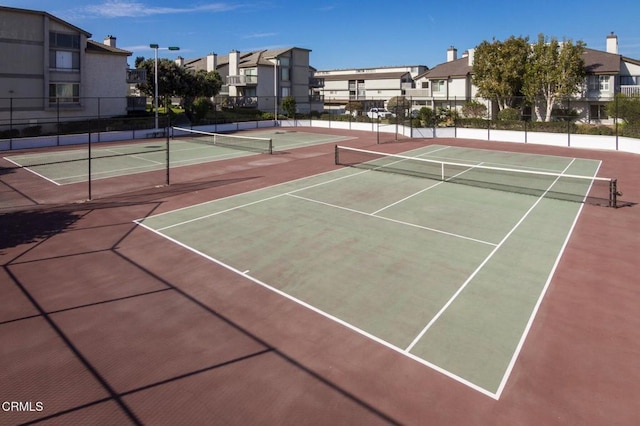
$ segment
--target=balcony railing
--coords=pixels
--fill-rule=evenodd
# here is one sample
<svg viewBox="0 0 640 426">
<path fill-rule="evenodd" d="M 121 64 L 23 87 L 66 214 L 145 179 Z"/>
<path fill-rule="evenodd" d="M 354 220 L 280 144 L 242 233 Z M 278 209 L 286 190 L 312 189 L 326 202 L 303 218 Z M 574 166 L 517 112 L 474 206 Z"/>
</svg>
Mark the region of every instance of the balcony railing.
<svg viewBox="0 0 640 426">
<path fill-rule="evenodd" d="M 258 85 L 258 75 L 231 75 L 227 77 L 227 84 L 231 86 L 237 86 Z"/>
<path fill-rule="evenodd" d="M 317 88 L 324 87 L 324 78 L 309 77 L 309 86 L 313 88 Z"/>
<path fill-rule="evenodd" d="M 623 94 L 629 96 L 640 96 L 640 85 L 624 85 L 620 87 L 622 95 Z"/>
<path fill-rule="evenodd" d="M 127 83 L 130 84 L 141 84 L 146 83 L 147 79 L 146 73 L 146 69 L 127 69 Z"/>
</svg>

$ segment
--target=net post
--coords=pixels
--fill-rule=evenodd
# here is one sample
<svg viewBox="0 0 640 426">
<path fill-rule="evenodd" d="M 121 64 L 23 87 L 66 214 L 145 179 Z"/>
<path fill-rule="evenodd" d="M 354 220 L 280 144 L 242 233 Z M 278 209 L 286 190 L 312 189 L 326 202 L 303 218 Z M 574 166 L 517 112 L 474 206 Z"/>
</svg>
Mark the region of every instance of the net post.
<svg viewBox="0 0 640 426">
<path fill-rule="evenodd" d="M 334 145 L 334 159 L 335 165 L 339 165 L 340 164 L 339 162 L 338 145 Z"/>
<path fill-rule="evenodd" d="M 612 207 L 617 208 L 617 194 L 618 196 L 617 187 L 617 179 L 612 179 L 610 182 L 610 189 L 609 206 Z"/>
</svg>

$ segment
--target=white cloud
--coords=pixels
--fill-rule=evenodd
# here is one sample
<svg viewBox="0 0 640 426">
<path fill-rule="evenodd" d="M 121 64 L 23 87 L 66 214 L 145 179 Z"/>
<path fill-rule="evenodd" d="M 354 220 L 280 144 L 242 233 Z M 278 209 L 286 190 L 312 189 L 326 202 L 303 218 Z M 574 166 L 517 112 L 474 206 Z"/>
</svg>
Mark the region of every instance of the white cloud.
<svg viewBox="0 0 640 426">
<path fill-rule="evenodd" d="M 270 32 L 272 33 L 256 33 L 244 35 L 242 38 L 245 39 L 261 38 L 265 38 L 277 36 L 277 33 L 276 33 Z"/>
<path fill-rule="evenodd" d="M 212 3 L 194 6 L 172 7 L 158 7 L 140 2 L 127 0 L 107 0 L 102 3 L 87 6 L 76 10 L 75 13 L 85 17 L 108 18 L 139 17 L 145 17 L 157 15 L 208 12 L 222 12 L 235 9 L 240 6 L 226 3 Z"/>
</svg>

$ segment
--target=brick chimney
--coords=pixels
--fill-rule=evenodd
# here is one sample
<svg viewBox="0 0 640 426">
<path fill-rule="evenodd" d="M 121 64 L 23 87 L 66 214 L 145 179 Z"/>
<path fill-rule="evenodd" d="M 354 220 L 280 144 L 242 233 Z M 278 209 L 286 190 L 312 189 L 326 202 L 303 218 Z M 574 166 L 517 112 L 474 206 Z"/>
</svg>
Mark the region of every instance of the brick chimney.
<svg viewBox="0 0 640 426">
<path fill-rule="evenodd" d="M 116 37 L 112 36 L 113 35 L 109 35 L 104 38 L 104 42 L 103 43 L 108 46 L 111 47 L 115 48 L 116 46 Z"/>
<path fill-rule="evenodd" d="M 612 32 L 607 36 L 606 41 L 606 51 L 607 53 L 618 54 L 618 37 Z"/>
<path fill-rule="evenodd" d="M 450 46 L 448 50 L 447 51 L 447 62 L 449 62 L 457 60 L 457 50 L 454 46 Z"/>
</svg>

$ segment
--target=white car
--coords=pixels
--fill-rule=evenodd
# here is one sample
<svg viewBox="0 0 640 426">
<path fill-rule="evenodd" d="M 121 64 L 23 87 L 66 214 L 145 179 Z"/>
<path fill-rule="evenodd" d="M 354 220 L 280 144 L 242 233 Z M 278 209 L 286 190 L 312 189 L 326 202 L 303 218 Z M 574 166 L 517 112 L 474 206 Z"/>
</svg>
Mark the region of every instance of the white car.
<svg viewBox="0 0 640 426">
<path fill-rule="evenodd" d="M 367 112 L 367 116 L 372 119 L 383 118 L 388 118 L 392 116 L 392 113 L 384 108 L 372 108 Z"/>
</svg>

